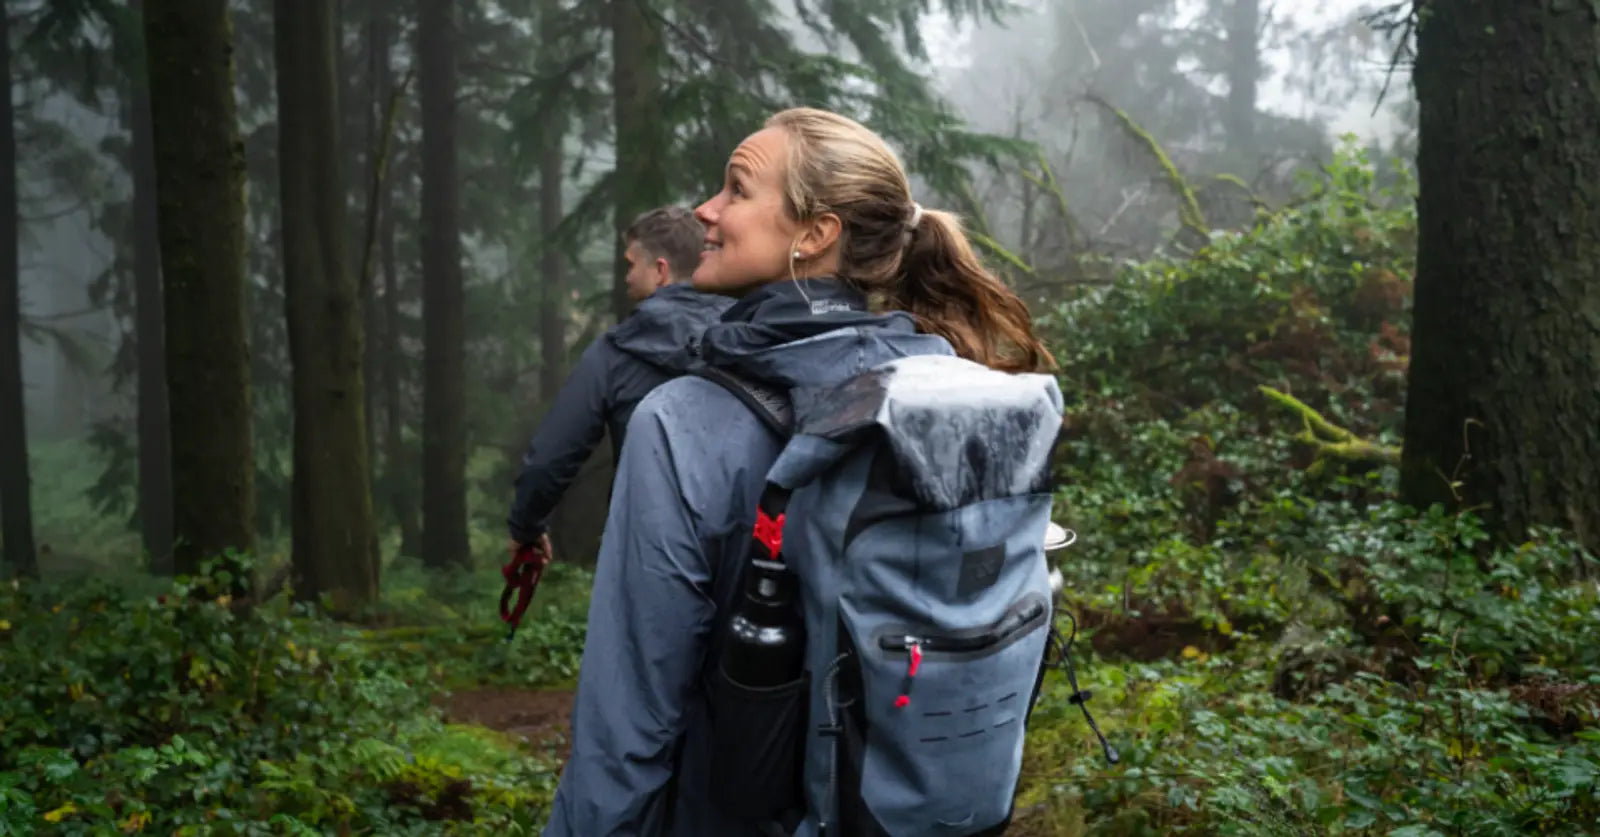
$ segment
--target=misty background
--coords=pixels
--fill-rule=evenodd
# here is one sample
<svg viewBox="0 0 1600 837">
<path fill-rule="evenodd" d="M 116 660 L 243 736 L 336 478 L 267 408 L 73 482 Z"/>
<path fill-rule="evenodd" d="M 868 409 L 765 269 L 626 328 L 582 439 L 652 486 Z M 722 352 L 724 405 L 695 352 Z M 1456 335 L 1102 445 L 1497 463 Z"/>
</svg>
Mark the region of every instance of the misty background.
<svg viewBox="0 0 1600 837">
<path fill-rule="evenodd" d="M 1141 258 L 1183 245 L 1183 203 L 1137 133 L 1143 132 L 1193 184 L 1209 229 L 1226 229 L 1249 220 L 1252 200 L 1283 201 L 1297 174 L 1327 162 L 1343 136 L 1350 135 L 1382 166 L 1413 157 L 1416 118 L 1406 67 L 1391 68 L 1397 45 L 1371 22 L 1376 6 L 1347 0 L 1022 0 L 999 21 L 934 12 L 917 25 L 928 60 L 898 56 L 928 80 L 972 132 L 1033 142 L 1043 153 L 1036 166 L 1011 160 L 964 161 L 972 192 L 945 195 L 918 170 L 920 199 L 973 218 L 993 243 L 1033 268 L 1021 285 L 1039 305 L 1104 280 L 1116 259 Z M 121 160 L 127 139 L 119 96 L 98 80 L 95 56 L 39 73 L 17 72 L 23 360 L 29 443 L 93 439 L 105 463 L 76 462 L 71 475 L 41 471 L 34 478 L 41 544 L 62 539 L 51 520 L 72 528 L 71 515 L 53 513 L 49 502 L 68 493 L 40 489 L 68 480 L 112 513 L 131 507 L 135 390 L 131 383 L 133 323 L 125 225 L 132 180 Z M 515 83 L 536 65 L 533 29 L 487 3 L 480 19 L 464 24 L 460 47 L 462 163 L 469 226 L 462 234 L 470 335 L 514 328 L 537 329 L 540 278 L 535 194 L 511 174 L 527 168 L 504 153 L 530 125 Z M 283 529 L 268 506 L 283 499 L 287 465 L 271 440 L 287 440 L 286 357 L 274 345 L 282 340 L 272 204 L 271 31 L 267 12 L 237 2 L 238 94 L 250 172 L 249 259 L 262 484 L 263 536 Z M 608 227 L 584 198 L 616 163 L 608 134 L 599 123 L 610 102 L 577 103 L 577 127 L 565 140 L 564 202 L 574 232 L 564 272 L 564 349 L 571 358 L 606 325 L 614 255 Z M 472 449 L 493 449 L 498 464 L 480 474 L 487 496 L 505 482 L 508 455 L 521 443 L 544 404 L 537 356 L 508 357 L 470 350 L 483 396 L 503 399 L 502 420 L 471 424 Z M 416 235 L 403 226 L 395 270 L 403 316 L 418 317 Z M 802 50 L 851 52 L 801 24 L 787 6 L 782 24 Z M 566 507 L 601 503 L 606 464 L 599 455 Z M 395 166 L 404 177 L 415 135 L 415 108 L 400 105 Z M 701 147 L 699 153 L 716 160 L 757 124 L 723 126 L 724 147 Z M 368 98 L 352 88 L 344 97 L 351 127 L 359 129 Z M 403 39 L 392 58 L 394 75 L 406 74 L 412 59 Z M 675 200 L 691 207 L 715 188 L 709 181 L 701 192 L 680 191 Z M 416 367 L 419 347 L 402 344 L 402 367 Z M 1052 197 L 1041 179 L 1055 177 L 1066 203 Z M 351 26 L 348 52 L 358 53 L 359 27 Z M 690 51 L 684 61 L 714 64 L 716 59 Z M 472 42 L 475 25 L 498 40 Z"/>
</svg>

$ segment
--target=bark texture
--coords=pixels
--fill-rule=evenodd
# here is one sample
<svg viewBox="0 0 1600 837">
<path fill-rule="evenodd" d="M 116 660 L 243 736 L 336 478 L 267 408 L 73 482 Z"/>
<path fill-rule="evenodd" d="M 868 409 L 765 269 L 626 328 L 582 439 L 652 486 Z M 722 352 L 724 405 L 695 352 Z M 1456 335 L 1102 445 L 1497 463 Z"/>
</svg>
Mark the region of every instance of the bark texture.
<svg viewBox="0 0 1600 837">
<path fill-rule="evenodd" d="M 32 526 L 30 476 L 26 438 L 24 392 L 21 361 L 19 218 L 16 147 L 9 23 L 9 19 L 0 20 L 0 71 L 4 78 L 6 95 L 0 101 L 0 200 L 0 537 L 5 574 L 37 575 L 36 553 Z"/>
<path fill-rule="evenodd" d="M 279 173 L 287 328 L 293 374 L 293 415 L 292 554 L 296 599 L 317 601 L 324 596 L 333 613 L 350 614 L 375 601 L 378 593 L 377 545 L 372 511 L 365 414 L 361 290 L 346 255 L 345 181 L 340 172 L 341 155 L 337 68 L 338 28 L 333 5 L 306 6 L 296 0 L 276 0 L 274 20 L 278 107 Z"/>
<path fill-rule="evenodd" d="M 457 0 L 421 0 L 418 25 L 418 65 L 422 130 L 421 233 L 424 335 L 422 461 L 422 521 L 421 550 L 424 563 L 437 568 L 464 566 L 470 563 L 465 486 L 466 438 L 464 359 L 465 306 L 460 241 L 457 135 Z"/>
<path fill-rule="evenodd" d="M 137 361 L 138 510 L 144 549 L 153 572 L 164 575 L 172 574 L 173 525 L 172 518 L 171 445 L 165 356 L 163 287 L 161 278 L 155 167 L 153 157 L 149 95 L 143 73 L 131 79 L 127 121 L 131 137 L 128 166 L 132 181 L 132 239 L 135 294 L 135 330 Z M 133 0 L 131 10 L 142 15 L 143 0 Z M 143 47 L 136 51 L 143 61 Z"/>
<path fill-rule="evenodd" d="M 1415 504 L 1485 505 L 1491 522 L 1506 536 L 1519 540 L 1534 523 L 1573 529 L 1591 549 L 1600 549 L 1600 141 L 1600 5 L 1574 0 L 1476 0 L 1423 6 L 1414 82 L 1420 99 L 1419 246 L 1403 469 L 1403 493 Z"/>
<path fill-rule="evenodd" d="M 194 573 L 204 561 L 228 550 L 255 550 L 255 495 L 251 416 L 251 391 L 245 293 L 245 161 L 237 123 L 234 90 L 233 34 L 226 0 L 145 0 L 144 23 L 163 283 L 174 506 L 174 567 L 181 574 Z M 238 589 L 248 592 L 249 578 L 237 577 Z"/>
</svg>

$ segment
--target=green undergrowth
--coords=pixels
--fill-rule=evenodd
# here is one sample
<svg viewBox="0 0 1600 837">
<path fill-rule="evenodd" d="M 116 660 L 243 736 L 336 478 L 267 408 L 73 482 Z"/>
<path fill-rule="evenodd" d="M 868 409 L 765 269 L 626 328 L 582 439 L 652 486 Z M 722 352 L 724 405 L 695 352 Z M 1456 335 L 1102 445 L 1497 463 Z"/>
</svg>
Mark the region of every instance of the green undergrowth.
<svg viewBox="0 0 1600 837">
<path fill-rule="evenodd" d="M 143 592 L 109 580 L 6 584 L 0 593 L 0 683 L 10 684 L 0 705 L 0 835 L 157 833 L 164 834 L 535 834 L 555 786 L 557 764 L 550 752 L 483 728 L 448 723 L 431 702 L 447 687 L 488 679 L 478 674 L 498 660 L 504 682 L 538 686 L 571 677 L 582 639 L 582 611 L 553 600 L 539 601 L 513 643 L 504 643 L 492 610 L 499 587 L 464 580 L 431 582 L 421 571 L 400 567 L 385 584 L 392 596 L 379 627 L 337 624 L 277 600 L 249 614 L 235 612 L 219 578 L 180 579 Z M 587 583 L 581 572 L 557 569 L 542 596 L 580 600 Z M 433 593 L 407 595 L 413 586 Z"/>
<path fill-rule="evenodd" d="M 1489 835 L 1591 833 L 1600 809 L 1600 651 L 1591 640 L 1600 630 L 1600 597 L 1593 586 L 1564 584 L 1557 569 L 1571 562 L 1571 546 L 1556 537 L 1493 553 L 1486 573 L 1472 547 L 1480 536 L 1470 518 L 1411 519 L 1405 510 L 1387 506 L 1331 530 L 1330 556 L 1354 548 L 1387 564 L 1370 578 L 1374 603 L 1406 639 L 1404 655 L 1387 654 L 1349 628 L 1306 620 L 1286 639 L 1242 638 L 1223 652 L 1203 652 L 1198 634 L 1172 656 L 1139 663 L 1118 652 L 1080 656 L 1081 685 L 1094 691 L 1090 704 L 1121 760 L 1108 767 L 1063 684 L 1055 681 L 1043 696 L 1031 730 L 1019 807 L 1037 834 L 1153 835 L 1179 833 L 1251 835 L 1335 834 Z"/>
<path fill-rule="evenodd" d="M 383 576 L 382 604 L 374 621 L 382 625 L 363 631 L 361 641 L 393 662 L 422 667 L 433 682 L 450 689 L 483 686 L 544 688 L 569 687 L 575 682 L 583 644 L 592 572 L 559 560 L 547 568 L 515 633 L 499 617 L 498 603 L 504 584 L 497 567 L 485 566 L 470 572 L 443 574 L 426 571 L 415 562 L 406 560 L 392 563 Z"/>
<path fill-rule="evenodd" d="M 1052 679 L 1032 725 L 1019 804 L 1019 831 L 1034 835 L 1485 835 L 1594 833 L 1600 814 L 1600 620 L 1599 563 L 1557 532 L 1540 532 L 1526 544 L 1493 544 L 1470 511 L 1413 510 L 1397 503 L 1393 462 L 1403 415 L 1415 220 L 1409 195 L 1376 190 L 1369 165 L 1347 150 L 1293 208 L 1260 217 L 1251 231 L 1217 237 L 1191 259 L 1129 265 L 1111 288 L 1048 313 L 1041 322 L 1060 360 L 1069 409 L 1060 454 L 1057 518 L 1080 533 L 1080 541 L 1056 557 L 1067 583 L 1063 604 L 1082 628 L 1075 652 L 1092 709 L 1122 758 L 1108 766 L 1064 685 Z M 1284 391 L 1349 435 L 1337 439 L 1260 389 Z"/>
</svg>

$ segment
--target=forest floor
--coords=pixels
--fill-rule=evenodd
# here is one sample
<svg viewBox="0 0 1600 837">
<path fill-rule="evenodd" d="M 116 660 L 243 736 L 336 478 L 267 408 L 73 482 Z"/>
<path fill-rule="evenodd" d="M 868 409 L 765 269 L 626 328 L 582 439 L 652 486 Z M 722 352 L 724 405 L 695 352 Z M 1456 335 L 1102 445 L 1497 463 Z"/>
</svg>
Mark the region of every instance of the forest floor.
<svg viewBox="0 0 1600 837">
<path fill-rule="evenodd" d="M 477 725 L 498 731 L 525 742 L 535 749 L 554 748 L 564 762 L 569 750 L 568 730 L 574 693 L 571 689 L 554 689 L 495 687 L 460 690 L 439 695 L 432 701 L 443 713 L 448 723 Z"/>
<path fill-rule="evenodd" d="M 569 726 L 574 690 L 562 688 L 487 687 L 463 689 L 436 695 L 432 702 L 442 712 L 446 723 L 476 725 L 505 734 L 535 752 L 543 751 L 564 762 L 570 751 Z M 1052 837 L 1053 832 L 1039 810 L 1025 809 L 1020 811 L 1007 833 L 1015 837 Z"/>
</svg>

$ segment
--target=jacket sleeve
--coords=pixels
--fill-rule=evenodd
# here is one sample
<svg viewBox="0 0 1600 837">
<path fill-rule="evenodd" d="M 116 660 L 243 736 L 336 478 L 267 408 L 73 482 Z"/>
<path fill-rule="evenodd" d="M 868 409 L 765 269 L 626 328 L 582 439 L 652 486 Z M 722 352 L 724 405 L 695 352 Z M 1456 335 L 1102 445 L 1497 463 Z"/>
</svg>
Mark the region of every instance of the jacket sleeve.
<svg viewBox="0 0 1600 837">
<path fill-rule="evenodd" d="M 610 367 L 606 355 L 611 349 L 605 337 L 600 337 L 585 350 L 529 445 L 514 483 L 515 491 L 507 522 L 511 538 L 521 543 L 529 543 L 545 532 L 547 519 L 604 434 L 610 383 Z"/>
<path fill-rule="evenodd" d="M 584 651 L 572 719 L 572 746 L 552 808 L 546 836 L 660 835 L 679 745 L 715 615 L 710 560 L 683 491 L 679 467 L 696 467 L 674 455 L 666 429 L 672 417 L 648 406 L 662 403 L 659 390 L 637 410 L 630 422 L 596 568 Z"/>
</svg>

